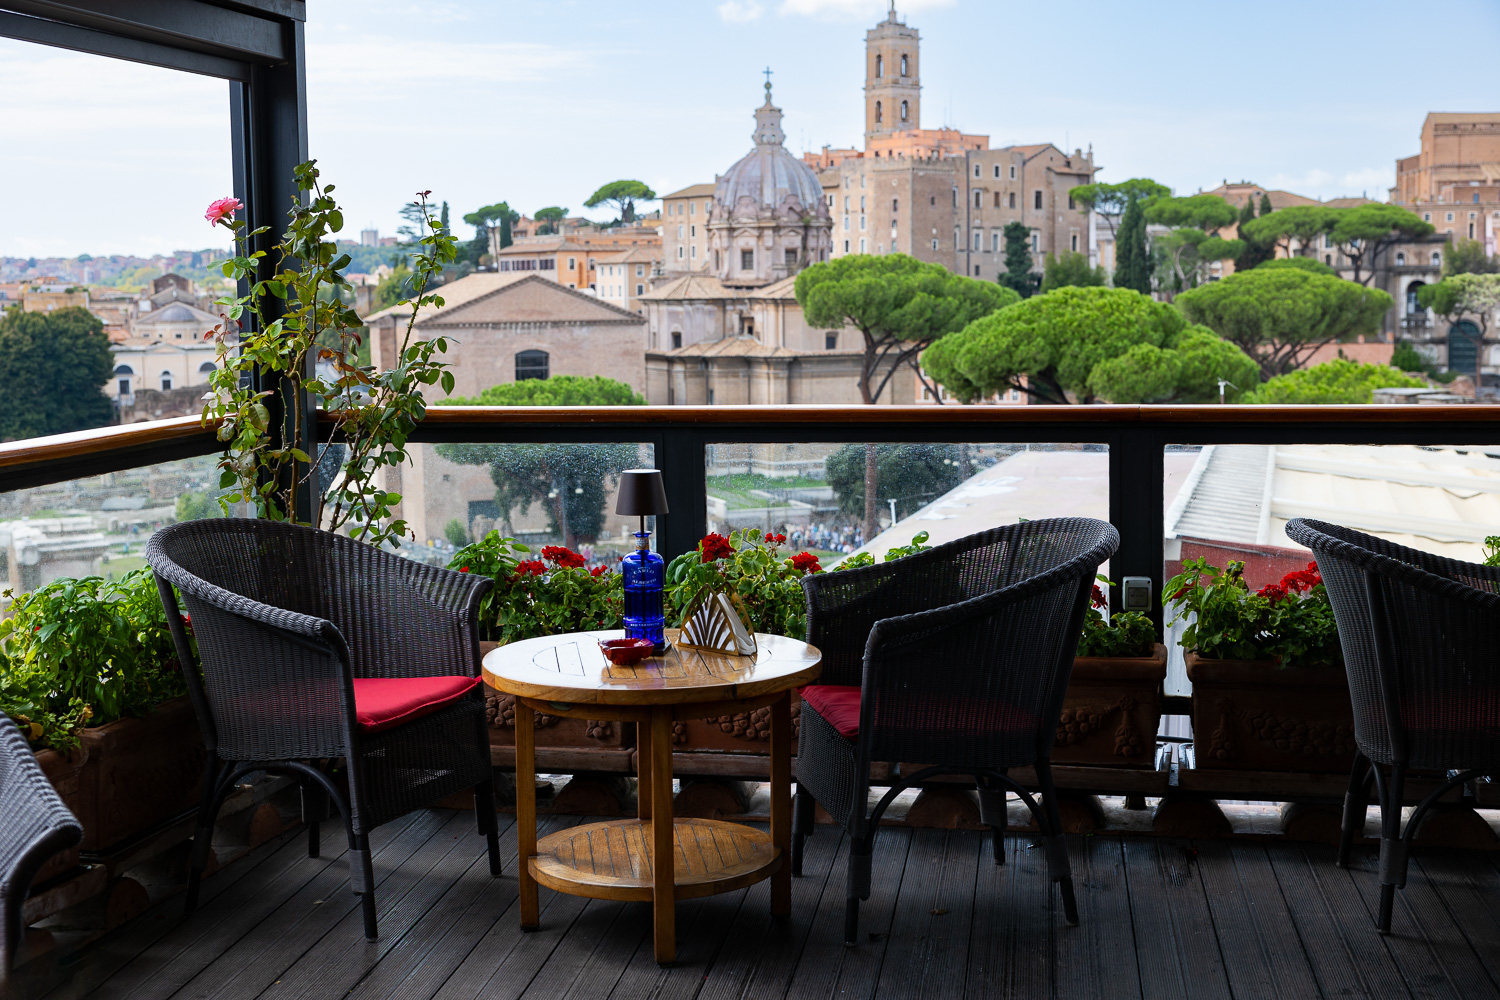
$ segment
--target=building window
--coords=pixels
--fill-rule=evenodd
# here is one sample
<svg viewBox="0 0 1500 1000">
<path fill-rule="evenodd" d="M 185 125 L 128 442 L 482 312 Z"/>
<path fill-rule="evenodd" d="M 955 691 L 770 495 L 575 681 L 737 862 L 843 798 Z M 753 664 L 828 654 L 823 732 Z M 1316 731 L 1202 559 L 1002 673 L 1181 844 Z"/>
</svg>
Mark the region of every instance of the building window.
<svg viewBox="0 0 1500 1000">
<path fill-rule="evenodd" d="M 711 202 L 705 201 L 705 215 L 709 215 L 711 211 Z"/>
<path fill-rule="evenodd" d="M 682 333 L 679 331 L 674 331 L 671 335 L 672 349 L 678 349 L 682 347 Z"/>
<path fill-rule="evenodd" d="M 974 163 L 974 178 L 978 180 L 981 176 L 981 165 L 978 163 Z"/>
<path fill-rule="evenodd" d="M 931 249 L 935 251 L 939 249 L 939 243 L 938 239 L 934 238 L 931 242 Z"/>
<path fill-rule="evenodd" d="M 978 209 L 982 208 L 982 192 L 977 190 L 973 192 L 974 196 L 974 208 Z"/>
<path fill-rule="evenodd" d="M 1013 163 L 1009 168 L 1009 179 L 1016 180 L 1016 168 Z"/>
<path fill-rule="evenodd" d="M 859 227 L 861 231 L 865 230 L 866 228 L 867 217 L 862 214 L 859 218 Z"/>
<path fill-rule="evenodd" d="M 955 209 L 957 206 L 957 189 L 955 186 L 951 191 L 951 195 L 952 205 Z"/>
<path fill-rule="evenodd" d="M 1431 266 L 1436 267 L 1441 266 L 1441 253 L 1434 251 L 1431 255 Z"/>
<path fill-rule="evenodd" d="M 1333 246 L 1333 242 L 1330 234 L 1324 233 L 1322 240 L 1323 249 L 1331 249 Z"/>
<path fill-rule="evenodd" d="M 681 259 L 685 256 L 684 251 L 684 247 L 680 245 L 677 248 L 677 258 Z"/>
<path fill-rule="evenodd" d="M 908 68 L 908 56 L 904 53 L 900 58 L 900 74 L 903 78 L 909 75 Z"/>
<path fill-rule="evenodd" d="M 972 250 L 978 252 L 982 250 L 982 231 L 976 228 L 972 233 Z"/>
<path fill-rule="evenodd" d="M 837 350 L 837 345 L 838 337 L 837 333 L 825 333 L 825 350 Z"/>
<path fill-rule="evenodd" d="M 637 283 L 635 287 L 635 295 L 640 296 L 644 294 L 644 285 L 641 283 Z"/>
<path fill-rule="evenodd" d="M 993 205 L 997 209 L 1001 207 L 1001 193 L 995 190 L 993 198 Z"/>
<path fill-rule="evenodd" d="M 1015 192 L 1009 192 L 1008 207 L 1013 210 L 1016 208 L 1017 197 Z"/>
<path fill-rule="evenodd" d="M 122 378 L 118 380 L 118 393 L 122 396 L 127 396 L 131 395 L 131 382 L 129 378 Z"/>
<path fill-rule="evenodd" d="M 850 240 L 846 239 L 843 242 L 843 252 L 847 254 L 850 252 Z"/>
<path fill-rule="evenodd" d="M 843 229 L 848 232 L 851 227 L 850 216 L 846 214 L 843 217 Z"/>
<path fill-rule="evenodd" d="M 1070 238 L 1071 250 L 1073 252 L 1077 252 L 1079 241 L 1077 233 L 1073 233 Z"/>
<path fill-rule="evenodd" d="M 547 352 L 538 350 L 519 351 L 515 356 L 515 378 L 517 382 L 530 379 L 547 379 L 549 375 L 549 356 Z"/>
<path fill-rule="evenodd" d="M 694 244 L 690 249 L 690 257 L 696 260 L 698 247 Z"/>
<path fill-rule="evenodd" d="M 997 253 L 1001 251 L 1002 238 L 1001 230 L 992 230 L 991 237 L 991 251 Z"/>
<path fill-rule="evenodd" d="M 875 77 L 878 79 L 883 77 L 883 55 L 877 54 L 875 62 Z"/>
<path fill-rule="evenodd" d="M 973 271 L 974 277 L 979 277 L 980 271 L 980 267 L 977 263 L 973 267 Z"/>
<path fill-rule="evenodd" d="M 1001 169 L 998 163 L 993 166 L 993 173 L 994 179 L 1001 179 Z M 998 199 L 997 202 L 998 205 Z"/>
<path fill-rule="evenodd" d="M 1445 222 L 1453 222 L 1455 217 L 1453 212 L 1447 212 L 1445 218 Z"/>
<path fill-rule="evenodd" d="M 208 375 L 215 371 L 215 364 L 212 362 L 203 362 L 198 369 L 200 375 Z"/>
<path fill-rule="evenodd" d="M 690 216 L 695 214 L 695 203 L 688 203 L 688 213 Z M 679 214 L 681 210 L 679 206 Z"/>
<path fill-rule="evenodd" d="M 576 270 L 576 259 L 571 256 L 568 260 L 568 266 L 567 264 L 569 270 Z"/>
<path fill-rule="evenodd" d="M 1327 265 L 1332 266 L 1333 259 L 1331 254 L 1325 254 L 1324 263 Z"/>
<path fill-rule="evenodd" d="M 1035 230 L 1031 230 L 1031 248 L 1033 253 L 1039 252 L 1039 231 Z"/>
<path fill-rule="evenodd" d="M 898 199 L 892 198 L 892 206 L 891 210 L 894 215 L 898 212 L 899 204 Z"/>
<path fill-rule="evenodd" d="M 1475 236 L 1475 223 L 1471 222 L 1468 225 L 1468 238 L 1472 240 Z"/>
<path fill-rule="evenodd" d="M 867 253 L 867 240 L 862 238 L 859 242 L 859 252 L 863 254 Z"/>
<path fill-rule="evenodd" d="M 1040 210 L 1043 208 L 1043 191 L 1038 189 L 1034 191 L 1034 210 Z"/>
<path fill-rule="evenodd" d="M 547 258 L 539 261 L 539 269 L 544 270 L 555 270 L 556 261 L 552 258 Z M 592 268 L 592 262 L 590 262 L 590 268 Z"/>
<path fill-rule="evenodd" d="M 784 261 L 786 266 L 790 268 L 796 267 L 798 262 L 798 251 L 792 247 L 784 250 Z"/>
<path fill-rule="evenodd" d="M 692 224 L 689 228 L 690 232 L 690 238 L 696 239 L 696 226 Z"/>
<path fill-rule="evenodd" d="M 1070 192 L 1068 199 L 1068 210 L 1075 210 L 1076 207 L 1074 198 Z"/>
<path fill-rule="evenodd" d="M 1427 222 L 1431 222 L 1431 213 L 1429 212 L 1423 214 L 1423 220 Z"/>
<path fill-rule="evenodd" d="M 160 387 L 162 391 L 167 391 L 171 390 L 173 385 L 172 380 L 172 374 L 168 371 L 163 371 L 160 376 Z"/>
<path fill-rule="evenodd" d="M 1406 265 L 1406 256 L 1404 252 L 1397 252 L 1395 256 L 1395 266 L 1402 267 Z"/>
<path fill-rule="evenodd" d="M 877 100 L 875 104 L 875 122 L 877 125 L 882 123 L 883 119 L 883 109 L 882 102 Z"/>
<path fill-rule="evenodd" d="M 959 227 L 955 227 L 953 244 L 955 251 L 961 250 L 963 246 L 961 234 L 961 230 Z"/>
<path fill-rule="evenodd" d="M 900 106 L 900 119 L 903 123 L 908 121 L 909 109 L 908 101 L 902 99 Z"/>
<path fill-rule="evenodd" d="M 635 265 L 635 276 L 640 277 L 644 276 L 644 265 L 639 263 Z"/>
<path fill-rule="evenodd" d="M 741 270 L 754 270 L 754 251 L 750 249 L 742 249 L 740 252 L 740 266 Z"/>
</svg>

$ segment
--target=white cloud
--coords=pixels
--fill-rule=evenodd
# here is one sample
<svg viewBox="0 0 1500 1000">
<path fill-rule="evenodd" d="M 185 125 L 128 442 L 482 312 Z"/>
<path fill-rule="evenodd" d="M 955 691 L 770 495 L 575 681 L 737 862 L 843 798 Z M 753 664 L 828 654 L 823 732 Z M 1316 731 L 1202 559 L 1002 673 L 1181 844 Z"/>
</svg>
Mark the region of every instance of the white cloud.
<svg viewBox="0 0 1500 1000">
<path fill-rule="evenodd" d="M 888 10 L 888 3 L 884 0 L 783 0 L 778 12 L 783 15 L 792 14 L 827 20 L 866 20 L 877 18 Z M 897 8 L 898 17 L 936 8 L 952 6 L 957 0 L 901 0 Z"/>
<path fill-rule="evenodd" d="M 758 19 L 764 14 L 764 8 L 762 4 L 753 0 L 726 0 L 715 8 L 723 21 L 731 23 L 747 23 Z"/>
</svg>

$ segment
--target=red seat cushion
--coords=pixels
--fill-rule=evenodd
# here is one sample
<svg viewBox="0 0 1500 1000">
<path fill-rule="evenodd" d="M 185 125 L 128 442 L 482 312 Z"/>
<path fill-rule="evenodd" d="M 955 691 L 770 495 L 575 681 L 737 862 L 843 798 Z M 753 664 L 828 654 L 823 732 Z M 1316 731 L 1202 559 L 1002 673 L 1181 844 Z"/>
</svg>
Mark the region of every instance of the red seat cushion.
<svg viewBox="0 0 1500 1000">
<path fill-rule="evenodd" d="M 358 678 L 353 680 L 357 724 L 363 732 L 380 732 L 432 713 L 472 691 L 480 682 L 479 677 L 447 676 L 404 678 Z"/>
<path fill-rule="evenodd" d="M 823 685 L 810 685 L 801 689 L 800 694 L 805 705 L 812 708 L 841 735 L 850 739 L 856 738 L 859 732 L 861 689 L 857 686 Z"/>
</svg>

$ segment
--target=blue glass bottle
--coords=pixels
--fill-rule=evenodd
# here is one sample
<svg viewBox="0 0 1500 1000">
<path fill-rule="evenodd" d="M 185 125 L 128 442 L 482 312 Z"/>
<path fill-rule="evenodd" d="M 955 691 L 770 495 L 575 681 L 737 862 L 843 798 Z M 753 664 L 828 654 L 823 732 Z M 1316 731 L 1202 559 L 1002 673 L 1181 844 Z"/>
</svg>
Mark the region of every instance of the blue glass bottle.
<svg viewBox="0 0 1500 1000">
<path fill-rule="evenodd" d="M 665 565 L 663 558 L 649 547 L 650 532 L 643 530 L 635 533 L 635 550 L 621 560 L 624 591 L 624 629 L 627 638 L 647 639 L 654 643 L 654 654 L 665 653 L 663 590 Z"/>
</svg>

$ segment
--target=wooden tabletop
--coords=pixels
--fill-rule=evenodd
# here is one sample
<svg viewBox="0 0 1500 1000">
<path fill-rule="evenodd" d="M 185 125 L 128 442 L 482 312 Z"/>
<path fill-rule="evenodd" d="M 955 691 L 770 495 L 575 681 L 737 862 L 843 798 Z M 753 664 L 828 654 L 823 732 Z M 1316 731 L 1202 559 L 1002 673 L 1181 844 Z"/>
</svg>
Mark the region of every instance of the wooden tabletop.
<svg viewBox="0 0 1500 1000">
<path fill-rule="evenodd" d="M 778 635 L 756 633 L 758 651 L 753 657 L 722 654 L 676 646 L 678 630 L 668 629 L 669 651 L 628 666 L 610 664 L 599 647 L 598 640 L 623 637 L 622 630 L 603 630 L 526 639 L 499 647 L 483 657 L 485 682 L 500 691 L 518 696 L 561 703 L 624 705 L 661 705 L 746 699 L 802 686 L 816 679 L 821 666 L 821 651 L 803 642 Z"/>
</svg>

